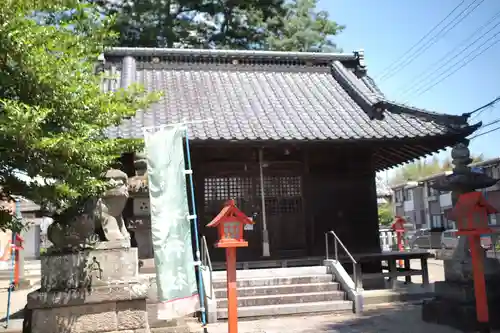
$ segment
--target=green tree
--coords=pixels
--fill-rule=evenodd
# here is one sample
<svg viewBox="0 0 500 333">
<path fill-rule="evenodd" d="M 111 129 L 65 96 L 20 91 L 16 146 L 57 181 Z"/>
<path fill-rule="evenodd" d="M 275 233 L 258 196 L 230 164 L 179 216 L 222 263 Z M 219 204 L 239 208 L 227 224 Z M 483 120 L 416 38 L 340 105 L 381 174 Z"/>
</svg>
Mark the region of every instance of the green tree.
<svg viewBox="0 0 500 333">
<path fill-rule="evenodd" d="M 393 222 L 394 218 L 393 209 L 392 205 L 389 203 L 385 203 L 378 206 L 378 216 L 379 224 L 385 226 L 390 226 Z"/>
<path fill-rule="evenodd" d="M 102 173 L 114 164 L 121 153 L 136 150 L 141 141 L 111 140 L 106 138 L 105 130 L 111 126 L 119 124 L 123 118 L 133 116 L 137 109 L 145 107 L 157 97 L 145 93 L 137 86 L 115 91 L 101 91 L 100 84 L 103 75 L 96 72 L 96 65 L 104 47 L 112 44 L 116 38 L 109 28 L 114 22 L 108 17 L 103 17 L 92 5 L 83 5 L 77 1 L 65 1 L 47 0 L 41 2 L 26 0 L 5 0 L 0 9 L 0 148 L 0 185 L 5 193 L 22 196 L 60 213 L 76 207 L 87 198 L 101 194 L 107 185 L 101 178 Z M 0 228 L 12 227 L 6 213 L 1 215 Z M 24 175 L 34 179 L 38 177 L 40 181 L 23 181 L 19 175 Z"/>
<path fill-rule="evenodd" d="M 329 18 L 329 13 L 325 11 L 317 11 L 317 0 L 292 0 L 285 5 L 287 15 L 274 18 L 282 24 L 274 24 L 275 29 L 270 29 L 270 35 L 267 40 L 267 46 L 269 50 L 288 51 L 315 51 L 326 52 L 339 51 L 332 38 L 344 30 L 345 26 L 338 24 Z"/>
<path fill-rule="evenodd" d="M 250 49 L 261 48 L 268 34 L 268 29 L 274 29 L 278 21 L 271 18 L 284 15 L 284 0 L 167 0 L 163 1 L 153 0 L 132 1 L 90 0 L 100 6 L 102 12 L 108 15 L 113 14 L 118 16 L 113 28 L 119 35 L 119 45 L 134 47 L 217 48 L 228 49 Z"/>
</svg>

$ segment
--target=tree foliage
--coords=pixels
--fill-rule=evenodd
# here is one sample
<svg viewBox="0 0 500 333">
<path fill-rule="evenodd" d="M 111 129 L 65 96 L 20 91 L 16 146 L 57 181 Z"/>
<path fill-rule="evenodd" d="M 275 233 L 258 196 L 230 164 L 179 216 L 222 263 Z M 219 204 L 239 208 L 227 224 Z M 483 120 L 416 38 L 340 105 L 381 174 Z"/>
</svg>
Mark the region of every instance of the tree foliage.
<svg viewBox="0 0 500 333">
<path fill-rule="evenodd" d="M 385 226 L 389 226 L 393 223 L 394 217 L 393 208 L 391 204 L 389 203 L 385 203 L 378 206 L 378 216 L 379 224 Z"/>
<path fill-rule="evenodd" d="M 316 9 L 318 0 L 293 0 L 285 5 L 286 11 L 286 15 L 278 18 L 281 24 L 276 24 L 277 30 L 270 34 L 267 40 L 268 49 L 282 51 L 312 51 L 331 52 L 338 51 L 337 47 L 331 38 L 344 30 L 345 26 L 341 25 L 330 19 L 328 11 L 319 11 Z"/>
<path fill-rule="evenodd" d="M 117 19 L 113 28 L 120 35 L 119 46 L 138 47 L 214 48 L 221 49 L 259 49 L 293 51 L 306 51 L 310 50 L 331 51 L 336 46 L 330 38 L 342 31 L 344 27 L 329 19 L 328 12 L 316 10 L 317 0 L 246 0 L 167 0 L 163 1 L 153 0 L 133 1 L 91 0 L 99 5 L 103 13 L 117 15 Z"/>
<path fill-rule="evenodd" d="M 50 206 L 59 212 L 69 207 L 73 207 L 89 197 L 101 194 L 106 184 L 101 178 L 102 173 L 115 163 L 121 153 L 134 150 L 140 142 L 134 141 L 106 139 L 105 129 L 120 123 L 124 117 L 133 116 L 136 110 L 146 106 L 157 97 L 145 93 L 138 87 L 132 87 L 128 90 L 102 91 L 100 85 L 103 76 L 96 72 L 96 63 L 104 48 L 114 42 L 116 37 L 109 28 L 114 23 L 111 18 L 102 16 L 93 6 L 81 4 L 77 1 L 65 1 L 47 0 L 43 2 L 20 0 L 8 0 L 0 8 L 0 115 L 0 185 L 5 193 L 23 196 L 45 207 Z M 23 181 L 21 175 L 37 180 Z"/>
<path fill-rule="evenodd" d="M 430 161 L 422 159 L 405 165 L 397 169 L 394 176 L 391 178 L 390 183 L 393 185 L 400 184 L 409 181 L 415 181 L 422 178 L 434 175 L 441 172 L 448 171 L 452 170 L 453 166 L 451 158 L 448 158 L 441 162 L 437 157 L 433 157 Z M 483 155 L 478 155 L 473 157 L 472 155 L 473 163 L 483 161 Z"/>
<path fill-rule="evenodd" d="M 215 1 L 195 0 L 167 0 L 163 1 L 153 0 L 133 1 L 91 0 L 99 5 L 105 15 L 114 14 L 118 16 L 113 29 L 120 34 L 119 45 L 133 47 L 164 47 L 244 49 L 258 47 L 265 38 L 268 26 L 267 21 L 271 22 L 272 18 L 284 14 L 283 9 L 284 0 L 219 0 Z"/>
</svg>

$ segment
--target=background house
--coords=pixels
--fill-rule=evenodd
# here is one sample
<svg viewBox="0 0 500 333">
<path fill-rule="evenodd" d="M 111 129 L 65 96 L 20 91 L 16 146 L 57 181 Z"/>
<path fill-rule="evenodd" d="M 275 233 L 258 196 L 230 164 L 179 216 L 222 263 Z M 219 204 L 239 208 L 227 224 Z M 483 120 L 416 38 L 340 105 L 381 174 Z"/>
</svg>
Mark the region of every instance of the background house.
<svg viewBox="0 0 500 333">
<path fill-rule="evenodd" d="M 418 180 L 396 185 L 391 187 L 393 192 L 394 210 L 395 215 L 406 217 L 407 221 L 413 224 L 416 229 L 423 228 L 438 228 L 453 229 L 456 227 L 455 222 L 449 220 L 445 217 L 452 208 L 451 192 L 438 191 L 432 188 L 432 184 L 441 178 L 451 174 L 452 171 L 445 171 Z M 493 178 L 500 179 L 500 158 L 495 158 L 471 164 L 472 168 L 479 172 L 484 172 Z M 498 183 L 490 187 L 483 190 L 483 194 L 491 205 L 500 210 L 500 184 Z M 496 225 L 500 224 L 500 214 L 494 214 L 490 216 L 490 225 Z"/>
<path fill-rule="evenodd" d="M 30 226 L 27 230 L 23 231 L 21 235 L 24 240 L 24 257 L 27 259 L 32 259 L 39 258 L 40 250 L 40 226 L 42 219 L 40 216 L 40 206 L 25 198 L 17 196 L 11 197 L 3 197 L 0 201 L 0 205 L 10 210 L 14 215 L 16 208 L 16 199 L 19 200 L 21 215 Z M 7 248 L 10 244 L 11 238 L 10 230 L 6 232 L 0 232 L 0 256 L 4 261 L 10 259 Z"/>
</svg>

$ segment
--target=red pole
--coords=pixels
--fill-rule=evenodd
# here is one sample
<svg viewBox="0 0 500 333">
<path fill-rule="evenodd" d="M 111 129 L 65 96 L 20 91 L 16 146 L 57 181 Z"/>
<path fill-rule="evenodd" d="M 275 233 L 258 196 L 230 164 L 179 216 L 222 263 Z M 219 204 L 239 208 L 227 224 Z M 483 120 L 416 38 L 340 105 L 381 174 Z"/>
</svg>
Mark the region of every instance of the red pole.
<svg viewBox="0 0 500 333">
<path fill-rule="evenodd" d="M 14 285 L 16 289 L 18 288 L 19 284 L 20 273 L 19 260 L 19 249 L 16 248 L 15 253 L 15 265 L 14 270 L 15 268 L 14 275 Z"/>
<path fill-rule="evenodd" d="M 483 257 L 481 253 L 480 235 L 469 235 L 469 244 L 471 252 L 473 272 L 475 293 L 476 299 L 476 305 L 477 319 L 479 323 L 487 324 L 489 322 L 488 307 L 485 282 L 484 273 Z"/>
<path fill-rule="evenodd" d="M 404 248 L 402 242 L 402 233 L 400 231 L 396 231 L 397 237 L 397 242 L 398 250 L 401 252 L 403 252 Z M 402 267 L 403 265 L 403 261 L 401 260 L 399 260 L 399 266 Z"/>
<path fill-rule="evenodd" d="M 227 287 L 228 309 L 228 333 L 237 333 L 238 331 L 237 297 L 236 272 L 236 247 L 227 247 L 226 250 L 227 274 Z"/>
</svg>

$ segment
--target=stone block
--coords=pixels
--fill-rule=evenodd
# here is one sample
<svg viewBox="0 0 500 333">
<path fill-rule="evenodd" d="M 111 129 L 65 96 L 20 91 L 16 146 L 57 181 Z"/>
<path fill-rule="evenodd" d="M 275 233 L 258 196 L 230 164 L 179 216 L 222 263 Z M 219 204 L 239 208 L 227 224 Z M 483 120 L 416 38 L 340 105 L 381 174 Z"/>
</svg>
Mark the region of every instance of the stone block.
<svg viewBox="0 0 500 333">
<path fill-rule="evenodd" d="M 123 301 L 127 301 L 137 299 L 146 299 L 148 290 L 148 281 L 138 280 L 136 281 L 129 281 L 128 283 L 112 284 L 96 287 L 89 290 L 84 288 L 82 289 L 73 289 L 65 291 L 55 291 L 47 292 L 39 290 L 34 291 L 28 294 L 27 299 L 27 306 L 31 309 L 56 307 L 67 306 L 74 306 L 86 304 L 98 303 L 114 301 L 116 302 Z"/>
<path fill-rule="evenodd" d="M 33 312 L 31 333 L 87 333 L 108 332 L 118 330 L 118 323 L 115 303 L 102 303 L 100 304 L 94 304 L 75 306 L 53 308 L 35 309 Z"/>
<path fill-rule="evenodd" d="M 141 259 L 153 258 L 154 254 L 153 251 L 153 247 L 151 235 L 151 229 L 139 229 L 135 230 L 135 237 L 137 242 L 139 259 L 140 258 Z"/>
<path fill-rule="evenodd" d="M 435 290 L 435 294 L 437 298 L 451 300 L 461 303 L 474 303 L 476 298 L 475 295 L 475 291 L 473 281 L 470 281 L 466 283 L 457 283 L 442 281 L 438 282 L 435 282 L 434 286 Z M 491 301 L 500 300 L 500 279 L 498 278 L 493 280 L 486 281 L 486 293 Z"/>
<path fill-rule="evenodd" d="M 156 278 L 156 276 L 151 276 L 149 279 L 148 287 L 148 291 L 147 295 L 148 303 L 156 303 L 159 301 L 158 296 Z"/>
<path fill-rule="evenodd" d="M 422 306 L 422 319 L 426 322 L 449 326 L 466 332 L 472 332 L 480 330 L 484 327 L 477 321 L 475 304 L 466 304 L 457 302 L 453 300 L 441 299 L 434 299 L 429 301 L 425 301 Z M 489 302 L 489 313 L 490 321 L 489 325 L 491 329 L 500 329 L 500 316 L 497 315 L 500 313 L 500 302 Z"/>
<path fill-rule="evenodd" d="M 149 216 L 150 214 L 150 201 L 149 197 L 145 196 L 143 197 L 134 197 L 133 200 L 133 214 L 136 216 Z"/>
<path fill-rule="evenodd" d="M 42 273 L 41 288 L 44 291 L 49 291 L 75 289 L 79 289 L 93 283 L 97 284 L 98 280 L 105 282 L 116 280 L 120 281 L 138 277 L 138 264 L 137 249 L 133 248 L 106 248 L 106 244 L 91 250 L 77 253 L 60 255 L 50 255 L 41 257 L 41 275 Z"/>
<path fill-rule="evenodd" d="M 188 326 L 179 326 L 175 327 L 169 327 L 153 328 L 149 331 L 152 333 L 186 333 L 197 332 L 201 332 L 202 330 L 195 331 L 191 330 Z"/>
<path fill-rule="evenodd" d="M 145 300 L 112 301 L 79 305 L 45 307 L 30 310 L 25 313 L 31 313 L 31 329 L 30 333 L 86 333 L 109 332 L 141 332 L 140 329 L 147 333 L 149 329 L 147 310 Z"/>
<path fill-rule="evenodd" d="M 455 258 L 443 261 L 444 270 L 445 276 L 445 280 L 449 282 L 460 282 L 458 283 L 466 282 L 464 283 L 470 282 L 473 278 L 473 273 L 472 262 L 470 255 L 465 257 L 460 260 Z M 500 262 L 495 259 L 485 257 L 483 260 L 484 273 L 486 280 L 495 279 L 500 273 Z"/>
<path fill-rule="evenodd" d="M 118 327 L 123 330 L 128 329 L 139 329 L 149 327 L 148 323 L 148 319 L 146 306 L 146 302 L 143 300 L 134 300 L 130 301 L 122 301 L 116 303 L 116 307 Z"/>
</svg>

